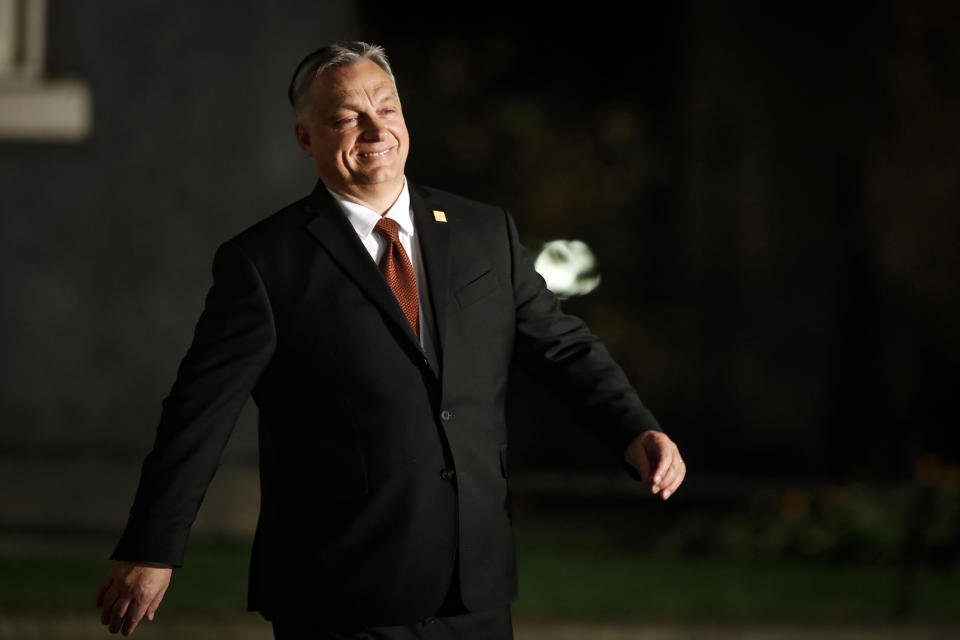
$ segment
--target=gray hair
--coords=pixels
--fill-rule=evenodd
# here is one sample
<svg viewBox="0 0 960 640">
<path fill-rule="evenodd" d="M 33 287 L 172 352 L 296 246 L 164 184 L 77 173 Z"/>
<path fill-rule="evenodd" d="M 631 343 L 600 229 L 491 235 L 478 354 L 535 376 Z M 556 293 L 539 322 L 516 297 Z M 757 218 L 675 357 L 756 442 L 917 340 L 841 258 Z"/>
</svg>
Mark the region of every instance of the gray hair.
<svg viewBox="0 0 960 640">
<path fill-rule="evenodd" d="M 298 65 L 289 86 L 288 95 L 290 103 L 299 118 L 308 104 L 309 88 L 315 78 L 328 69 L 353 65 L 369 59 L 379 66 L 387 75 L 396 91 L 396 81 L 382 46 L 359 41 L 347 42 L 349 43 L 328 45 L 309 54 Z"/>
</svg>

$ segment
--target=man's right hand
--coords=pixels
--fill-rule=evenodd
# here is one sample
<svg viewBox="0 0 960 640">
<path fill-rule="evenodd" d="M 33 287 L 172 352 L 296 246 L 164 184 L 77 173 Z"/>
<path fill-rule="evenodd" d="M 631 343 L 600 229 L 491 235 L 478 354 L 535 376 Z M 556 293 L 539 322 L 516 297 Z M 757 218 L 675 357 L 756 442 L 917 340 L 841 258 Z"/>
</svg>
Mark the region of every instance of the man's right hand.
<svg viewBox="0 0 960 640">
<path fill-rule="evenodd" d="M 171 580 L 172 568 L 152 566 L 144 563 L 116 561 L 106 576 L 97 594 L 96 603 L 97 607 L 102 608 L 101 620 L 104 625 L 109 625 L 109 632 L 115 634 L 120 630 L 125 637 L 133 632 L 140 620 L 145 616 L 147 620 L 152 621 Z"/>
</svg>

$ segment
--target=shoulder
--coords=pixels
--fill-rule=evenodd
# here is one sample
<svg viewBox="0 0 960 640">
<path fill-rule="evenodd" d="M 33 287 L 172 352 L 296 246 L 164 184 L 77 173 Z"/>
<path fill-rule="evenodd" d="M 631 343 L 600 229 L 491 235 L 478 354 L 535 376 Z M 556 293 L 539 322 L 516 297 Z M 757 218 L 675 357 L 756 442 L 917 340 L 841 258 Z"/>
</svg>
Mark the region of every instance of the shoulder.
<svg viewBox="0 0 960 640">
<path fill-rule="evenodd" d="M 505 225 L 509 215 L 504 207 L 485 202 L 426 185 L 410 182 L 412 202 L 416 209 L 418 202 L 423 209 L 443 212 L 449 222 L 455 224 L 478 225 L 485 227 L 501 228 Z"/>
<path fill-rule="evenodd" d="M 274 245 L 283 238 L 302 228 L 311 216 L 311 209 L 309 203 L 309 197 L 294 202 L 267 216 L 237 233 L 225 242 L 234 245 L 238 248 L 251 250 L 264 245 Z"/>
<path fill-rule="evenodd" d="M 503 207 L 470 198 L 444 190 L 422 184 L 410 182 L 410 190 L 415 199 L 418 195 L 426 204 L 441 204 L 453 211 L 462 211 L 472 214 L 490 215 L 503 217 L 504 213 Z"/>
</svg>

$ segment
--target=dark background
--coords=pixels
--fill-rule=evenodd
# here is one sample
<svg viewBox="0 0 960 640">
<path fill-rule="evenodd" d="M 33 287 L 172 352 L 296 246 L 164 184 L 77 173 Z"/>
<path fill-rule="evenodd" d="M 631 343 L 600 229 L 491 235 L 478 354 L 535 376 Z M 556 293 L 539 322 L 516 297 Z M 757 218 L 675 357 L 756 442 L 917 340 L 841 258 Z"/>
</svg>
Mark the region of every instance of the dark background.
<svg viewBox="0 0 960 640">
<path fill-rule="evenodd" d="M 142 452 L 200 309 L 215 244 L 310 190 L 315 174 L 296 146 L 284 93 L 290 70 L 313 45 L 358 34 L 385 45 L 395 66 L 413 144 L 407 173 L 414 179 L 510 208 L 531 251 L 552 238 L 582 238 L 596 251 L 603 280 L 594 294 L 566 303 L 604 339 L 669 432 L 682 444 L 696 472 L 900 478 L 911 474 L 915 456 L 932 451 L 955 462 L 957 439 L 951 397 L 958 360 L 958 106 L 960 83 L 957 9 L 950 2 L 780 5 L 690 2 L 635 7 L 631 12 L 522 14 L 496 2 L 463 13 L 380 3 L 286 3 L 283 11 L 253 3 L 196 3 L 172 11 L 165 3 L 50 3 L 49 75 L 81 78 L 93 89 L 94 133 L 80 144 L 3 143 L 0 150 L 4 306 L 0 445 L 6 450 L 41 447 Z M 519 450 L 534 466 L 579 465 L 580 441 L 542 436 L 562 415 L 517 398 Z"/>
<path fill-rule="evenodd" d="M 135 486 L 137 467 L 151 444 L 160 406 L 187 346 L 207 288 L 213 251 L 221 241 L 308 192 L 317 177 L 295 144 L 285 87 L 300 57 L 327 41 L 361 38 L 385 45 L 396 74 L 413 145 L 406 172 L 411 179 L 510 208 L 531 251 L 550 238 L 581 238 L 595 251 L 603 280 L 596 292 L 564 303 L 603 339 L 688 460 L 689 481 L 672 502 L 680 512 L 748 504 L 759 489 L 777 490 L 775 517 L 805 517 L 819 487 L 922 490 L 955 505 L 960 482 L 954 397 L 960 352 L 960 218 L 960 8 L 950 1 L 813 3 L 710 2 L 638 3 L 628 10 L 548 5 L 534 13 L 514 4 L 435 5 L 371 2 L 51 2 L 49 14 L 48 74 L 85 80 L 93 94 L 92 136 L 74 144 L 0 142 L 0 281 L 3 293 L 0 407 L 0 527 L 4 531 L 80 530 L 119 535 Z M 624 494 L 618 480 L 583 488 L 584 478 L 619 477 L 619 461 L 569 422 L 557 400 L 520 372 L 511 402 L 511 465 L 519 504 L 550 496 Z M 217 475 L 232 507 L 203 514 L 210 529 L 251 529 L 255 515 L 255 411 L 247 409 Z M 934 555 L 955 560 L 960 519 L 953 506 Z M 928 506 L 907 501 L 905 531 L 921 531 Z"/>
<path fill-rule="evenodd" d="M 633 11 L 557 13 L 518 17 L 506 8 L 477 10 L 466 18 L 442 12 L 432 17 L 371 2 L 360 20 L 374 39 L 386 45 L 397 67 L 413 139 L 409 174 L 504 204 L 514 211 L 530 246 L 549 238 L 581 238 L 597 251 L 604 281 L 593 295 L 567 304 L 604 338 L 666 428 L 682 444 L 694 474 L 862 477 L 887 481 L 911 476 L 916 457 L 932 451 L 955 461 L 957 438 L 951 407 L 958 356 L 958 165 L 960 73 L 957 9 L 949 3 L 682 3 L 639 4 Z M 532 464 L 577 464 L 583 449 L 567 439 L 544 437 L 557 415 L 518 400 L 515 407 L 531 426 L 516 434 Z"/>
</svg>

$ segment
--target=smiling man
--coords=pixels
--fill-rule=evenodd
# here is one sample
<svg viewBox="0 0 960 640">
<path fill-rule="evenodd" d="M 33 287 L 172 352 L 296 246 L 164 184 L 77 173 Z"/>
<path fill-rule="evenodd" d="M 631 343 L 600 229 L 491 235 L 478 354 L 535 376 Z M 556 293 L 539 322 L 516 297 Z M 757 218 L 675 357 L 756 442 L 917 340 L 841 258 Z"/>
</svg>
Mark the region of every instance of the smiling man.
<svg viewBox="0 0 960 640">
<path fill-rule="evenodd" d="M 181 566 L 190 528 L 244 402 L 251 394 L 259 407 L 261 509 L 251 559 L 249 607 L 273 622 L 276 638 L 512 638 L 509 603 L 516 597 L 516 566 L 507 505 L 507 431 L 504 412 L 508 367 L 516 361 L 553 387 L 599 441 L 626 462 L 666 500 L 684 479 L 685 466 L 674 443 L 662 431 L 598 339 L 577 318 L 563 313 L 522 247 L 506 210 L 407 181 L 403 173 L 410 144 L 393 75 L 381 48 L 358 42 L 322 48 L 300 62 L 289 89 L 298 144 L 313 161 L 320 179 L 312 193 L 222 244 L 214 257 L 213 286 L 163 411 L 154 447 L 145 460 L 134 506 L 96 601 L 111 632 L 131 633 L 142 618 L 153 619 L 175 567 Z"/>
<path fill-rule="evenodd" d="M 322 182 L 329 190 L 378 212 L 387 210 L 397 198 L 404 184 L 403 172 L 409 149 L 409 139 L 394 81 L 372 59 L 364 59 L 356 64 L 332 68 L 311 82 L 306 94 L 293 97 L 297 118 L 295 132 L 301 147 L 312 159 Z"/>
</svg>

